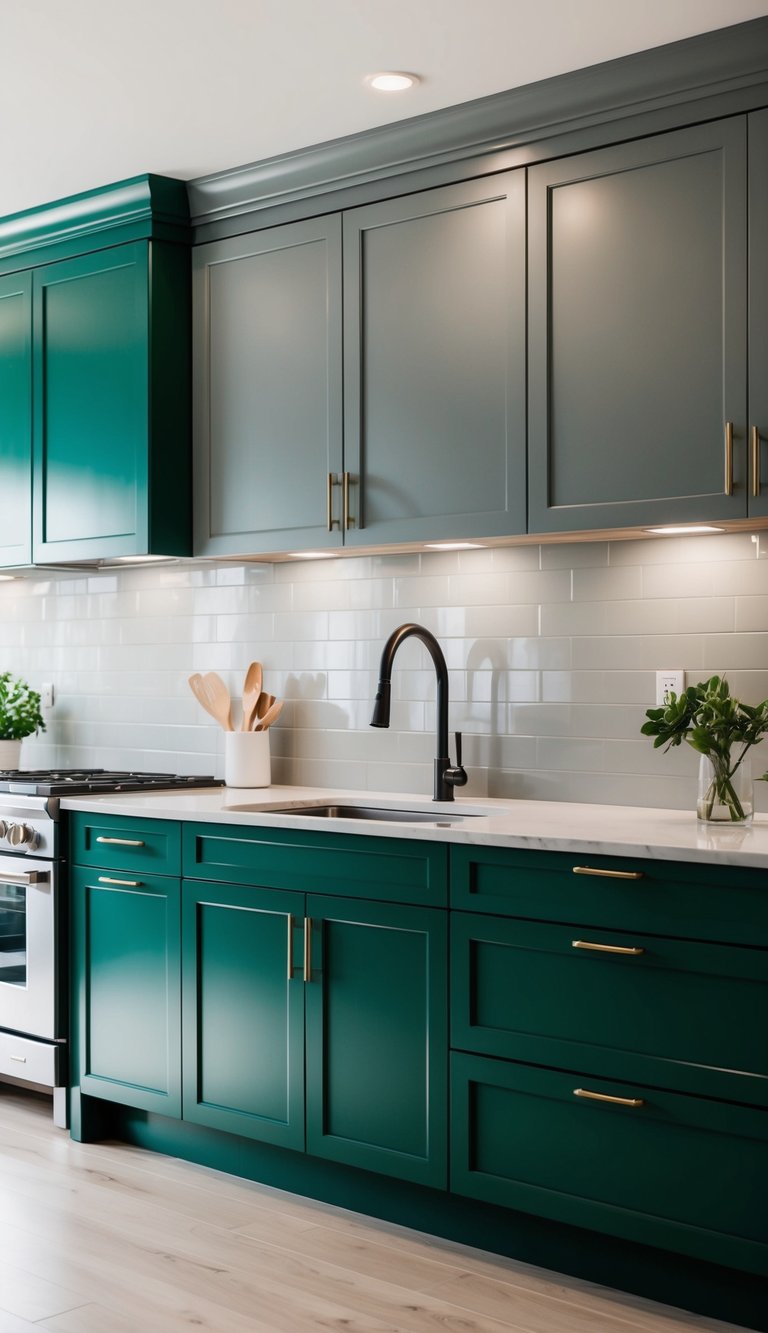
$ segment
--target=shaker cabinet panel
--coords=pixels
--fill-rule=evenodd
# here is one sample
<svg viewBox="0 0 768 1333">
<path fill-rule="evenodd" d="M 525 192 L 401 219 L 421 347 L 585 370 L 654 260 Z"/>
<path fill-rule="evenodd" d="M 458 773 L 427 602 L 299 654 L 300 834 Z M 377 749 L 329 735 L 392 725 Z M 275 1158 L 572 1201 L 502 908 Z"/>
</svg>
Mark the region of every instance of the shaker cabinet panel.
<svg viewBox="0 0 768 1333">
<path fill-rule="evenodd" d="M 529 174 L 530 417 L 529 526 L 532 533 L 745 517 L 747 511 L 746 348 L 746 118 L 736 117 L 533 167 Z M 733 422 L 733 465 L 729 470 L 725 443 L 726 423 Z"/>
<path fill-rule="evenodd" d="M 351 478 L 350 516 L 344 540 L 349 545 L 523 533 L 525 528 L 525 177 L 520 170 L 353 210 L 344 214 L 345 392 L 345 467 Z"/>
<path fill-rule="evenodd" d="M 211 556 L 341 544 L 338 516 L 333 531 L 328 531 L 329 473 L 336 480 L 342 468 L 341 377 L 341 226 L 339 217 L 328 217 L 205 245 L 194 252 L 195 440 L 196 554 Z"/>
<path fill-rule="evenodd" d="M 0 535 L 0 566 L 26 565 L 31 559 L 31 484 L 32 366 L 31 274 L 23 273 L 0 278 Z"/>
</svg>

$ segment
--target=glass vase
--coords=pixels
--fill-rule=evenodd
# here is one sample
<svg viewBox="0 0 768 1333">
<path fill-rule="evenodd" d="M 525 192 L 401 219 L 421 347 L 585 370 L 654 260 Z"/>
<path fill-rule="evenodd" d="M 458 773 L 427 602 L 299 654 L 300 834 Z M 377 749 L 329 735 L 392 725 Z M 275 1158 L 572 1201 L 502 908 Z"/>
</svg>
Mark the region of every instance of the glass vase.
<svg viewBox="0 0 768 1333">
<path fill-rule="evenodd" d="M 702 755 L 699 764 L 697 810 L 698 819 L 713 824 L 744 824 L 752 819 L 754 805 L 751 757 L 749 753 L 711 757 Z"/>
</svg>

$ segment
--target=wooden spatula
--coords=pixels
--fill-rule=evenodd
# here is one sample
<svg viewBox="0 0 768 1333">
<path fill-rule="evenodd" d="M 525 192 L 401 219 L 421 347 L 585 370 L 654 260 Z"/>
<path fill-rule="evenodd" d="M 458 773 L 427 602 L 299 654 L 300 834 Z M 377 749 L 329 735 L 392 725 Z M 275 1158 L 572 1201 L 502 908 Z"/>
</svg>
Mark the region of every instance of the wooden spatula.
<svg viewBox="0 0 768 1333">
<path fill-rule="evenodd" d="M 232 731 L 231 714 L 231 701 L 229 692 L 225 684 L 215 672 L 210 672 L 202 676 L 198 672 L 189 678 L 189 684 L 198 701 L 204 708 L 225 730 Z"/>
<path fill-rule="evenodd" d="M 241 727 L 241 731 L 247 731 L 251 729 L 262 689 L 263 675 L 262 663 L 253 662 L 249 665 L 244 682 L 242 700 L 243 713 Z"/>
</svg>

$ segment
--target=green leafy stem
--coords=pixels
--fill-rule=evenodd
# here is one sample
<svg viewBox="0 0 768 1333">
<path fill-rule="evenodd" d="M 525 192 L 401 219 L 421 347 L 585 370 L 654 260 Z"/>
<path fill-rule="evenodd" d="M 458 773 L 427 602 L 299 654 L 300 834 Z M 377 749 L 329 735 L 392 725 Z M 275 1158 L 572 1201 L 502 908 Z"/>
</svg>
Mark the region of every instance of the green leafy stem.
<svg viewBox="0 0 768 1333">
<path fill-rule="evenodd" d="M 679 696 L 671 691 L 664 706 L 647 710 L 648 721 L 640 728 L 643 734 L 654 737 L 654 748 L 664 747 L 665 752 L 685 740 L 695 750 L 709 759 L 712 765 L 713 777 L 704 800 L 704 816 L 710 818 L 716 801 L 726 806 L 733 821 L 744 820 L 745 813 L 734 786 L 733 779 L 750 748 L 759 742 L 768 731 L 768 699 L 753 708 L 731 696 L 728 684 L 724 678 L 714 676 L 687 689 Z M 759 779 L 768 780 L 768 771 Z"/>
<path fill-rule="evenodd" d="M 30 688 L 26 682 L 12 676 L 10 672 L 0 673 L 0 740 L 17 740 L 46 729 L 40 706 L 41 702 L 40 694 Z"/>
</svg>

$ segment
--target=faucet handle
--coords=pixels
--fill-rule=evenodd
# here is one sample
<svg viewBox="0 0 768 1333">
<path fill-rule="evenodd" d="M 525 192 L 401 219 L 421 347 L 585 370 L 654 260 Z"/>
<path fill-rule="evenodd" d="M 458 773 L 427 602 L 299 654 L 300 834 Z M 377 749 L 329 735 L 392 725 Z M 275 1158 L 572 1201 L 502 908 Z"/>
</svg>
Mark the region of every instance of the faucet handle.
<svg viewBox="0 0 768 1333">
<path fill-rule="evenodd" d="M 462 733 L 457 731 L 455 734 L 456 750 L 456 766 L 447 768 L 444 774 L 445 781 L 452 787 L 460 787 L 466 785 L 468 781 L 468 776 L 462 764 Z"/>
</svg>

